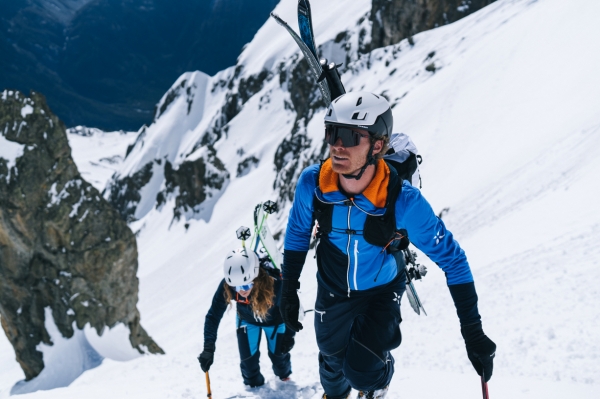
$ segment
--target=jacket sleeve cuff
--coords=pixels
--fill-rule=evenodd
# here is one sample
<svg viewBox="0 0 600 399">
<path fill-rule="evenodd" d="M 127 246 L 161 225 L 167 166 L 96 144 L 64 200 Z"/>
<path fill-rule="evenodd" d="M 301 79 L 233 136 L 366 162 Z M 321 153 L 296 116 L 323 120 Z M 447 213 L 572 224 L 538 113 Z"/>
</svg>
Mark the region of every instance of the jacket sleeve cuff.
<svg viewBox="0 0 600 399">
<path fill-rule="evenodd" d="M 475 287 L 474 282 L 466 283 L 454 285 L 450 285 L 449 289 L 454 302 L 461 325 L 462 326 L 466 326 L 481 323 L 481 318 L 479 314 L 477 305 L 478 299 Z"/>
<path fill-rule="evenodd" d="M 284 250 L 284 257 L 282 269 L 283 279 L 290 280 L 299 280 L 305 261 L 308 251 Z"/>
<path fill-rule="evenodd" d="M 204 351 L 214 353 L 216 348 L 214 342 L 205 342 L 204 345 Z"/>
</svg>

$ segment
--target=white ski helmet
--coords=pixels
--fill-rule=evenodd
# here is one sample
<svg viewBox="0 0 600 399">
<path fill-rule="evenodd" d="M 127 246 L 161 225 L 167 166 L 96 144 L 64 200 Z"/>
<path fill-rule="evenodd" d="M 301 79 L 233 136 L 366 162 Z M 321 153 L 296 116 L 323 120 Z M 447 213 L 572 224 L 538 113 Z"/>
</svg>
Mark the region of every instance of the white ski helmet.
<svg viewBox="0 0 600 399">
<path fill-rule="evenodd" d="M 360 91 L 346 93 L 333 100 L 327 110 L 324 120 L 326 125 L 332 125 L 361 128 L 366 130 L 371 134 L 377 137 L 391 136 L 393 125 L 393 118 L 391 108 L 388 102 L 384 97 L 376 95 L 369 92 Z"/>
<path fill-rule="evenodd" d="M 232 251 L 227 256 L 224 262 L 224 275 L 226 283 L 230 286 L 240 286 L 248 284 L 255 279 L 259 272 L 259 260 L 254 251 L 248 250 L 245 248 L 239 248 Z"/>
</svg>

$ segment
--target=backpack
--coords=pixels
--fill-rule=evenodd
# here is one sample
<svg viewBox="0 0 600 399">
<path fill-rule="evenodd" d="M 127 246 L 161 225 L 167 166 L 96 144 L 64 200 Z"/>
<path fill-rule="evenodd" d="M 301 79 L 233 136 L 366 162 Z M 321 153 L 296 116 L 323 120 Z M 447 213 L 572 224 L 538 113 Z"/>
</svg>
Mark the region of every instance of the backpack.
<svg viewBox="0 0 600 399">
<path fill-rule="evenodd" d="M 408 135 L 401 133 L 393 133 L 390 139 L 389 149 L 384 156 L 384 159 L 387 163 L 392 165 L 402 180 L 406 180 L 414 186 L 422 189 L 422 183 L 419 171 L 419 166 L 422 162 L 422 157 L 418 154 L 418 150 Z"/>
</svg>

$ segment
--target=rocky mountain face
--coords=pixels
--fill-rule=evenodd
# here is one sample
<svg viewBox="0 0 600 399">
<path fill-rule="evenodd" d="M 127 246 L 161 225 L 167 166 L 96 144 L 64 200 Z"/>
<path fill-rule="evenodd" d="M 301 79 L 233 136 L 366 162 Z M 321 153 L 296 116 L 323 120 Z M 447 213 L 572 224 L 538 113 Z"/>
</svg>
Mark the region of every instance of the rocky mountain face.
<svg viewBox="0 0 600 399">
<path fill-rule="evenodd" d="M 42 95 L 33 92 L 29 98 L 17 92 L 4 90 L 0 97 L 0 312 L 2 327 L 13 346 L 18 360 L 28 380 L 38 375 L 44 367 L 43 355 L 35 347 L 41 343 L 53 345 L 45 326 L 44 308 L 51 308 L 54 321 L 62 335 L 67 338 L 72 337 L 75 328 L 82 329 L 88 322 L 99 334 L 121 322 L 129 328 L 131 345 L 141 353 L 164 353 L 140 325 L 140 314 L 136 306 L 138 298 L 137 261 L 137 249 L 135 236 L 118 214 L 93 186 L 82 179 L 72 159 L 64 125 L 51 111 Z"/>
<path fill-rule="evenodd" d="M 405 38 L 410 38 L 417 33 L 456 21 L 490 4 L 496 0 L 373 0 L 370 18 L 372 25 L 372 37 L 370 50 L 394 44 Z"/>
</svg>

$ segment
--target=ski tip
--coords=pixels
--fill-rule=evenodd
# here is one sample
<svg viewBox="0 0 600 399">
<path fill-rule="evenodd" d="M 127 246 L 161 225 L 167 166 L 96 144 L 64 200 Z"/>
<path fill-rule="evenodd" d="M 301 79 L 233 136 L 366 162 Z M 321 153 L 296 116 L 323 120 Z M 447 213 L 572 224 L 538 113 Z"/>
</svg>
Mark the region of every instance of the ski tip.
<svg viewBox="0 0 600 399">
<path fill-rule="evenodd" d="M 274 18 L 277 23 L 285 27 L 286 26 L 288 26 L 287 22 L 286 22 L 282 19 L 276 14 L 273 12 L 270 13 L 270 14 L 272 18 Z"/>
</svg>

